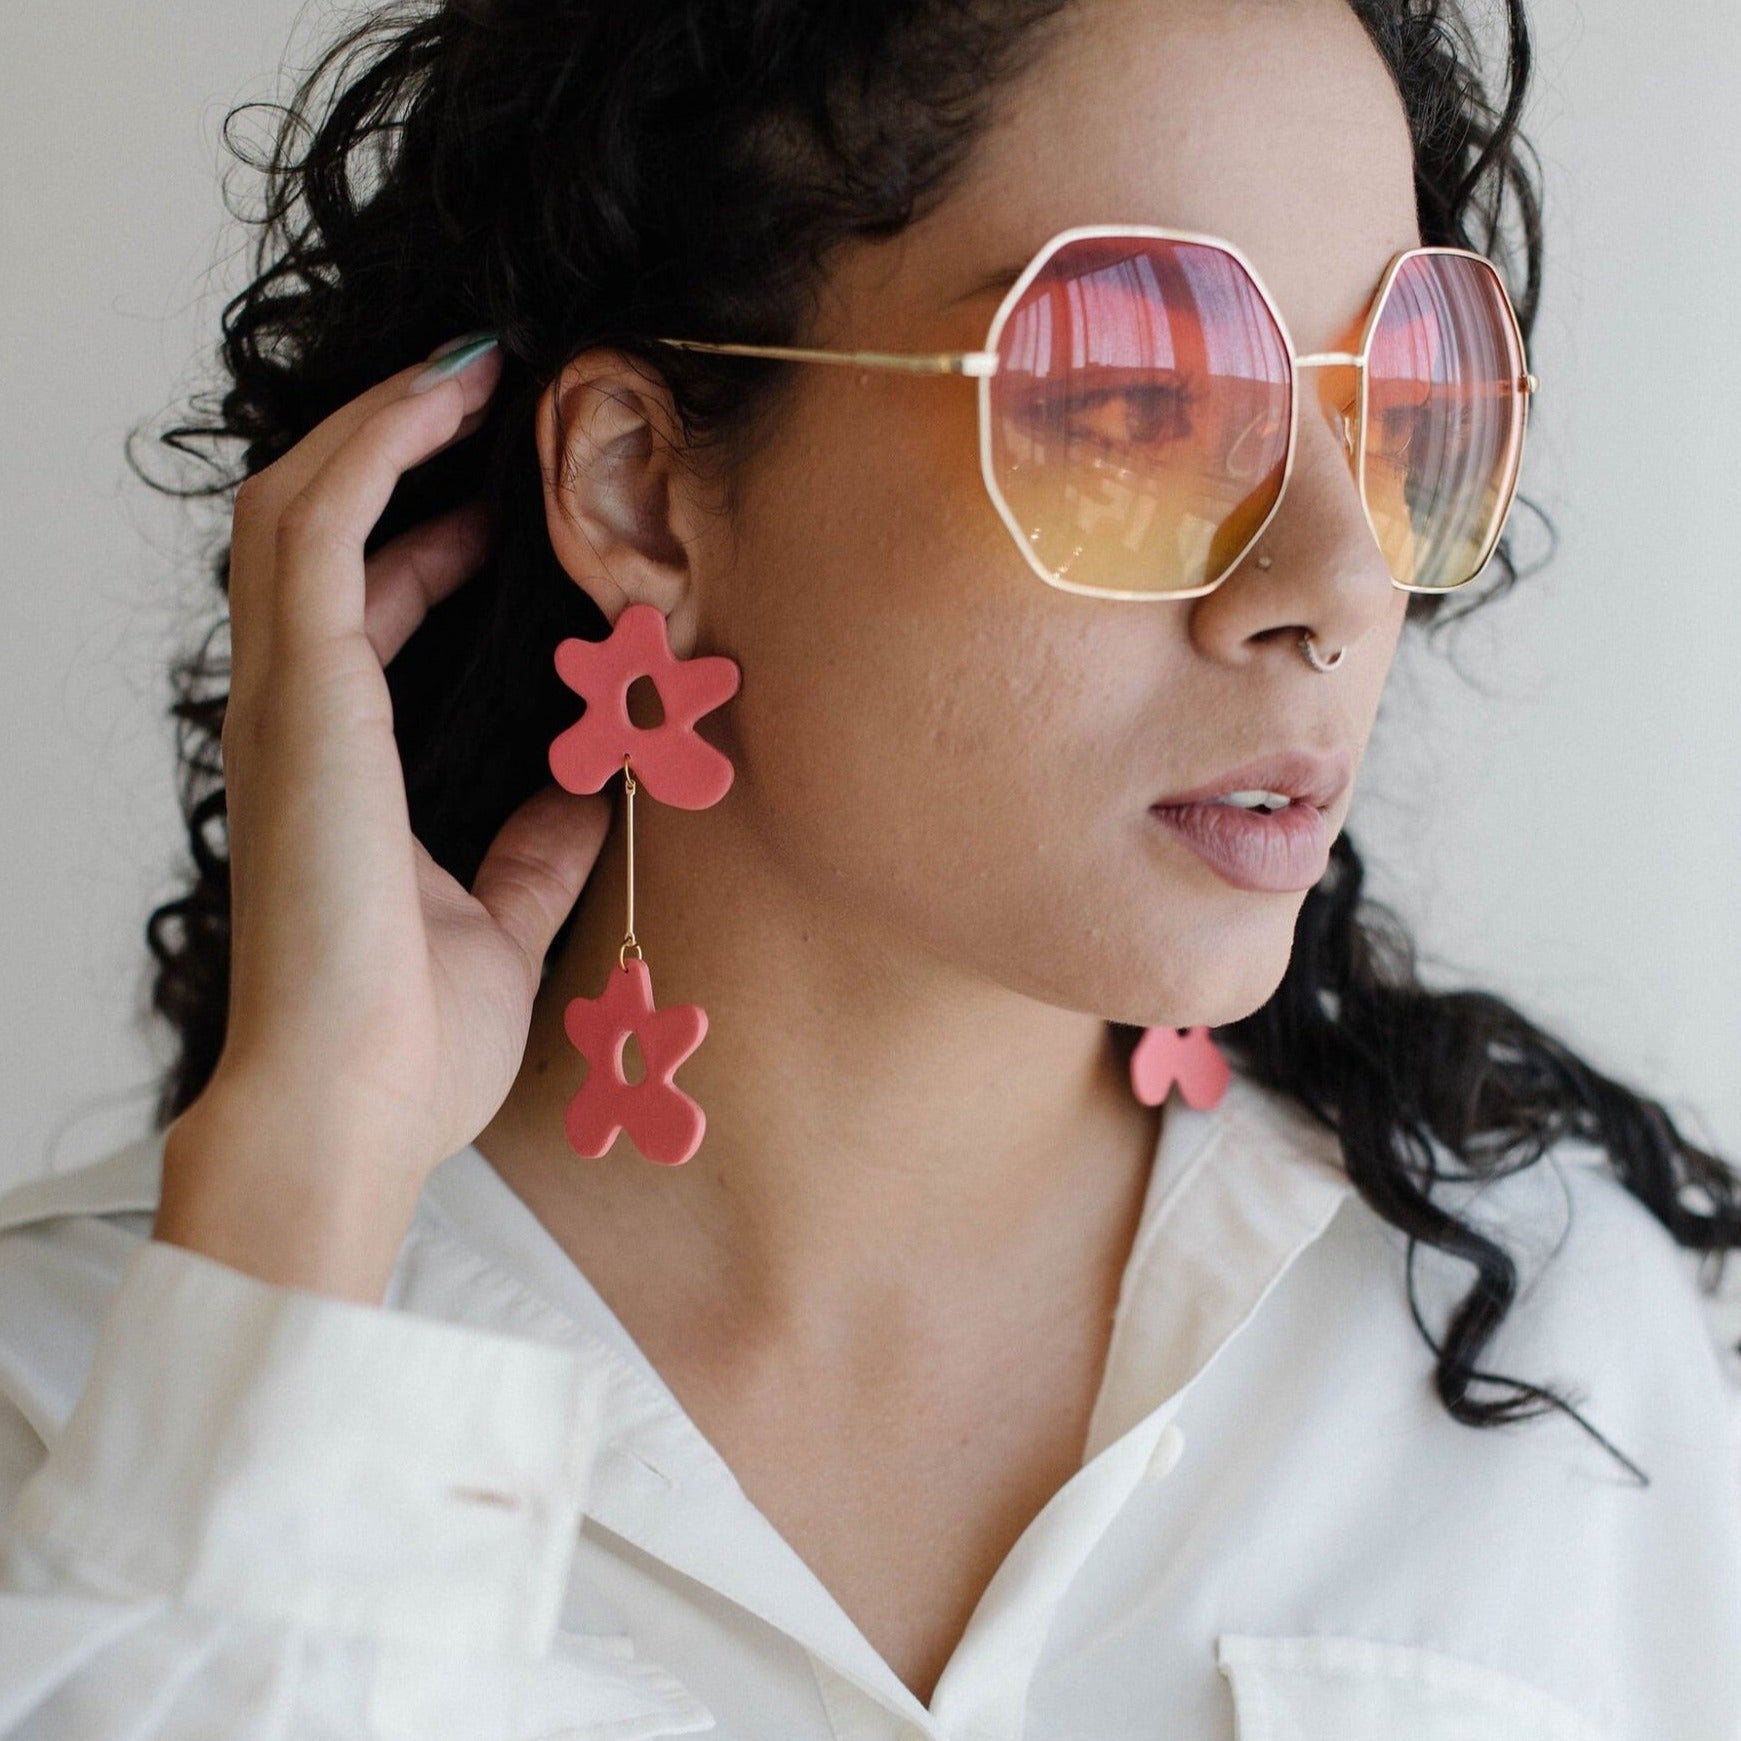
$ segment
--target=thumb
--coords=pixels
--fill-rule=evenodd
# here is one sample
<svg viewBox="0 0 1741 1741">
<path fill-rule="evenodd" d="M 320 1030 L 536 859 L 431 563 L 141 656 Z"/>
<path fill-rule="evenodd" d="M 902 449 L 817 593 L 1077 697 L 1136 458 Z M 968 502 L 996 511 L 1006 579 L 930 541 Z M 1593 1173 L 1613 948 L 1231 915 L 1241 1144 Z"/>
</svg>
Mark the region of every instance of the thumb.
<svg viewBox="0 0 1741 1741">
<path fill-rule="evenodd" d="M 613 804 L 608 794 L 574 794 L 553 783 L 534 794 L 511 815 L 497 833 L 475 876 L 471 893 L 524 954 L 536 976 L 557 929 L 570 912 L 595 863 L 609 827 Z"/>
</svg>

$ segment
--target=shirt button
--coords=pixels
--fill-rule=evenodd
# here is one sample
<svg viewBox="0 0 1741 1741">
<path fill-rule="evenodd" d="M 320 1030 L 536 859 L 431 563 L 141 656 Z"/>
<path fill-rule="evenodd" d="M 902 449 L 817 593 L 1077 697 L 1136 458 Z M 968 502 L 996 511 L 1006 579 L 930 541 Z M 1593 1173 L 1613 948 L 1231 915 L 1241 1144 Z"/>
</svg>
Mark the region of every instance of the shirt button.
<svg viewBox="0 0 1741 1741">
<path fill-rule="evenodd" d="M 1168 1423 L 1159 1434 L 1142 1479 L 1151 1482 L 1159 1481 L 1172 1471 L 1182 1454 L 1184 1443 L 1183 1431 L 1175 1423 Z"/>
</svg>

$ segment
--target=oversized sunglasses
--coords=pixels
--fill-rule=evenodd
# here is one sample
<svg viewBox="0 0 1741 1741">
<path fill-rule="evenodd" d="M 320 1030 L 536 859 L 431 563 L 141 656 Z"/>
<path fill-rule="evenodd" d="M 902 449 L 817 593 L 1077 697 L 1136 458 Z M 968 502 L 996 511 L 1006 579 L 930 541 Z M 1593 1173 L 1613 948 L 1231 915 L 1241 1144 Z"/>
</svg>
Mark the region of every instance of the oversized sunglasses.
<svg viewBox="0 0 1741 1741">
<path fill-rule="evenodd" d="M 999 301 L 981 350 L 945 353 L 863 352 L 666 338 L 655 341 L 688 349 L 977 378 L 981 473 L 990 499 L 1033 570 L 1048 584 L 1070 592 L 1121 599 L 1197 597 L 1214 589 L 1238 565 L 1279 511 L 1299 447 L 1299 370 L 1352 366 L 1358 385 L 1335 413 L 1366 520 L 1400 589 L 1441 592 L 1473 580 L 1493 553 L 1515 496 L 1531 395 L 1537 390 L 1512 300 L 1492 262 L 1471 250 L 1439 245 L 1407 249 L 1391 258 L 1367 313 L 1359 351 L 1298 354 L 1276 300 L 1238 246 L 1216 237 L 1152 226 L 1080 225 L 1046 241 Z"/>
</svg>

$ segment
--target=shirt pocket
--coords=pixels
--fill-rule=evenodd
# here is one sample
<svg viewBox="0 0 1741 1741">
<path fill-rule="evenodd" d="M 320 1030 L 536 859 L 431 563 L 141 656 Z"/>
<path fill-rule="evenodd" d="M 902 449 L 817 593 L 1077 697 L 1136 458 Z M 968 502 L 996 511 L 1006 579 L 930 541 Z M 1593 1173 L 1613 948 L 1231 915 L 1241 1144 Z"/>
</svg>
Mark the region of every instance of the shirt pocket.
<svg viewBox="0 0 1741 1741">
<path fill-rule="evenodd" d="M 716 1716 L 666 1667 L 638 1656 L 631 1636 L 624 1634 L 583 1634 L 558 1630 L 547 1658 L 523 1662 L 455 1658 L 450 1651 L 386 1648 L 377 1659 L 368 1705 L 369 1733 L 389 1741 L 646 1741 L 716 1728 Z"/>
<path fill-rule="evenodd" d="M 1525 1741 L 1613 1741 L 1609 1732 L 1546 1691 L 1504 1671 L 1435 1649 L 1344 1635 L 1265 1636 L 1225 1632 L 1217 1635 L 1216 1666 L 1232 1687 L 1238 1741 Z"/>
</svg>

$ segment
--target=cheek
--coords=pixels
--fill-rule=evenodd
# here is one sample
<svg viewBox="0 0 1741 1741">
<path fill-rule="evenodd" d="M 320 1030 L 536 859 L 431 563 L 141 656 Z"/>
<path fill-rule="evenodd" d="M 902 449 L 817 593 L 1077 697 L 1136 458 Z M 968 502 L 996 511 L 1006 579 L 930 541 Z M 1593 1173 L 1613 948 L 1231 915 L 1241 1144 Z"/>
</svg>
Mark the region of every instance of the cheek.
<svg viewBox="0 0 1741 1741">
<path fill-rule="evenodd" d="M 1122 611 L 1049 588 L 1031 572 L 985 494 L 978 468 L 973 390 L 963 381 L 914 379 L 867 391 L 816 394 L 812 403 L 833 410 L 796 419 L 744 489 L 736 568 L 727 605 L 745 676 L 733 709 L 744 801 L 758 807 L 752 825 L 802 880 L 820 882 L 937 936 L 977 924 L 1053 928 L 1079 922 L 1093 858 L 1141 806 L 1128 752 L 1152 712 L 1158 666 L 1183 641 L 1183 621 Z"/>
<path fill-rule="evenodd" d="M 1391 676 L 1406 623 L 1411 594 L 1399 588 L 1391 588 L 1387 610 L 1375 620 L 1360 644 L 1347 655 L 1350 662 L 1358 661 L 1358 669 L 1345 674 L 1354 678 L 1346 690 L 1347 710 L 1355 722 L 1354 738 L 1364 746 L 1374 725 L 1384 690 Z"/>
</svg>

